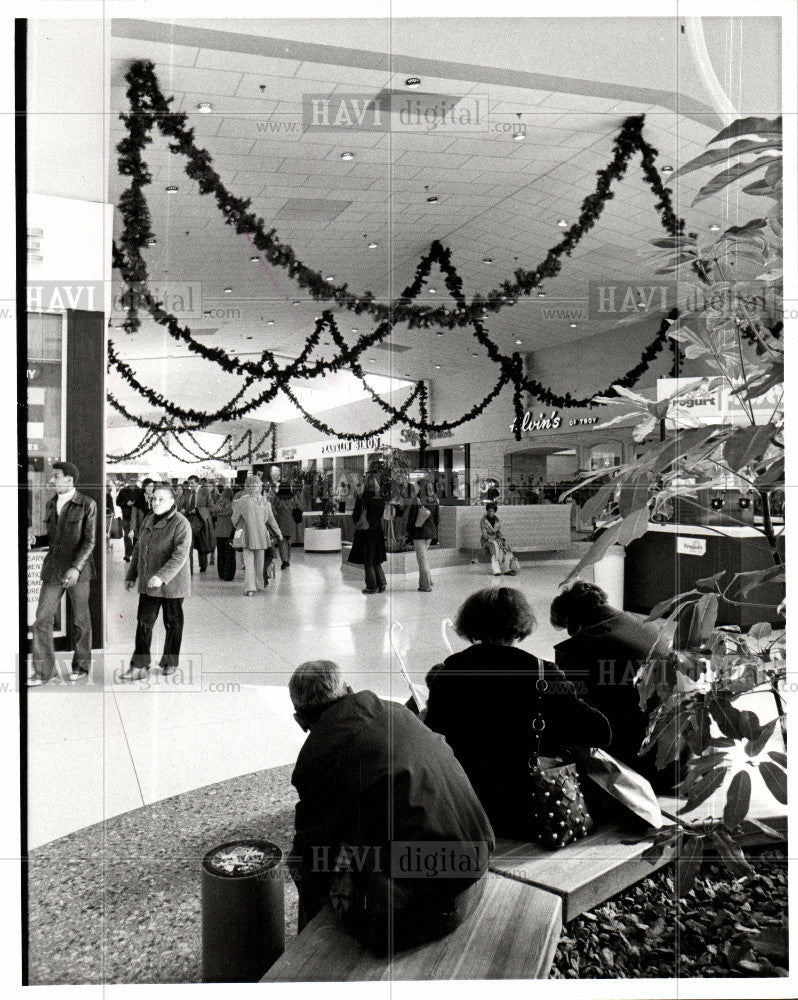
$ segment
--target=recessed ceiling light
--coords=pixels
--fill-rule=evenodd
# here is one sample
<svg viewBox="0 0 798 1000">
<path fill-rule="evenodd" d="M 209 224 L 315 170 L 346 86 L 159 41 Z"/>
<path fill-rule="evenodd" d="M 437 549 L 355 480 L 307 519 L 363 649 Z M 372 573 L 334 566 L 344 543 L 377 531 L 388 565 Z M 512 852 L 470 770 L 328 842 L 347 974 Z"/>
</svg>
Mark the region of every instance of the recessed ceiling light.
<svg viewBox="0 0 798 1000">
<path fill-rule="evenodd" d="M 521 132 L 518 132 L 514 133 L 513 138 L 516 141 L 521 141 L 525 140 L 526 136 L 525 133 Z"/>
<path fill-rule="evenodd" d="M 274 324 L 274 320 L 270 320 L 266 322 L 268 326 L 273 326 Z"/>
<path fill-rule="evenodd" d="M 647 305 L 645 301 L 639 301 L 637 304 L 639 309 L 646 309 Z"/>
<path fill-rule="evenodd" d="M 476 352 L 472 352 L 472 357 L 478 357 L 478 353 Z"/>
<path fill-rule="evenodd" d="M 225 294 L 229 294 L 233 291 L 232 287 L 225 287 L 223 290 Z"/>
<path fill-rule="evenodd" d="M 147 245 L 154 245 L 157 243 L 157 239 L 153 237 L 151 237 L 147 239 Z"/>
<path fill-rule="evenodd" d="M 418 89 L 421 84 L 421 80 L 417 77 L 408 77 L 405 82 L 405 86 L 410 89 Z"/>
<path fill-rule="evenodd" d="M 299 300 L 293 300 L 292 304 L 295 306 L 297 306 L 300 304 Z"/>
<path fill-rule="evenodd" d="M 719 224 L 714 223 L 709 226 L 709 230 L 712 232 L 716 232 L 720 231 L 721 227 Z"/>
<path fill-rule="evenodd" d="M 373 249 L 373 248 L 377 248 L 378 244 L 376 242 L 372 242 L 368 244 L 368 248 Z"/>
<path fill-rule="evenodd" d="M 211 103 L 207 102 L 199 102 L 196 106 L 197 110 L 201 113 L 205 114 L 210 113 L 213 109 Z"/>
<path fill-rule="evenodd" d="M 179 189 L 177 185 L 167 185 L 165 189 L 167 193 L 174 193 L 178 192 Z"/>
<path fill-rule="evenodd" d="M 440 370 L 441 366 L 436 364 L 434 367 L 436 370 Z"/>
<path fill-rule="evenodd" d="M 493 263 L 493 259 L 489 257 L 482 258 L 484 263 L 489 264 Z"/>
<path fill-rule="evenodd" d="M 439 336 L 443 336 L 443 331 L 439 330 L 440 331 L 436 331 L 436 335 Z"/>
<path fill-rule="evenodd" d="M 209 316 L 212 314 L 212 310 L 208 309 L 204 311 L 204 315 Z"/>
<path fill-rule="evenodd" d="M 674 169 L 672 166 L 668 165 L 661 167 L 661 173 L 672 173 Z"/>
<path fill-rule="evenodd" d="M 354 159 L 354 153 L 350 151 L 345 151 L 340 154 L 341 160 L 346 161 L 350 161 Z"/>
<path fill-rule="evenodd" d="M 539 298 L 544 298 L 546 295 L 545 291 L 540 291 L 537 293 Z"/>
<path fill-rule="evenodd" d="M 518 345 L 522 345 L 522 340 L 518 339 L 516 339 L 515 344 Z"/>
<path fill-rule="evenodd" d="M 331 282 L 335 280 L 335 276 L 333 275 L 329 275 L 327 276 L 326 277 L 326 281 Z"/>
<path fill-rule="evenodd" d="M 561 219 L 557 221 L 557 226 L 564 229 L 568 227 L 568 223 L 566 219 Z"/>
<path fill-rule="evenodd" d="M 258 263 L 260 260 L 259 256 L 255 255 L 254 255 L 249 259 L 254 263 Z"/>
<path fill-rule="evenodd" d="M 428 290 L 430 294 L 435 294 L 438 292 L 437 291 L 434 287 L 430 287 Z"/>
<path fill-rule="evenodd" d="M 571 322 L 570 325 L 571 328 L 575 328 L 577 327 L 577 323 L 575 322 Z"/>
<path fill-rule="evenodd" d="M 358 328 L 351 328 L 351 332 L 353 333 L 357 333 L 358 332 Z"/>
<path fill-rule="evenodd" d="M 438 200 L 437 196 L 428 196 L 427 198 L 427 202 L 430 203 L 436 203 L 439 201 Z"/>
</svg>

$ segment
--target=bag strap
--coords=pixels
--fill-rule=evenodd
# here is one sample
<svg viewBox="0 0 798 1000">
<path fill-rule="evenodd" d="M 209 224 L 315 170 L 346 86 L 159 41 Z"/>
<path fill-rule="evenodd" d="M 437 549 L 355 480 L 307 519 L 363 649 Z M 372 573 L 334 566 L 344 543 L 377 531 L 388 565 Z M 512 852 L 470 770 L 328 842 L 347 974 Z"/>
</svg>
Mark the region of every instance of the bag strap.
<svg viewBox="0 0 798 1000">
<path fill-rule="evenodd" d="M 543 732 L 546 726 L 543 710 L 543 696 L 549 686 L 544 676 L 545 670 L 543 661 L 538 658 L 538 677 L 535 683 L 536 695 L 536 714 L 532 724 L 533 733 L 532 744 L 532 752 L 529 759 L 529 767 L 533 770 L 539 766 L 540 746 Z"/>
</svg>

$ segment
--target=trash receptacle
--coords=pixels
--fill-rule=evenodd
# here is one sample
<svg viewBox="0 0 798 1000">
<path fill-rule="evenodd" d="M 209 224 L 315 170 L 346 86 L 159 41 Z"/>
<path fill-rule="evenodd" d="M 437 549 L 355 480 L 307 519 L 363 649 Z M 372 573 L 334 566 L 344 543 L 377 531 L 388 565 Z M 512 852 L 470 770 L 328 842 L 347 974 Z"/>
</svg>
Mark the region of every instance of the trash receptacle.
<svg viewBox="0 0 798 1000">
<path fill-rule="evenodd" d="M 224 844 L 208 852 L 202 862 L 202 982 L 257 982 L 283 952 L 285 947 L 284 912 L 284 879 L 281 848 L 267 841 L 242 840 Z"/>
</svg>

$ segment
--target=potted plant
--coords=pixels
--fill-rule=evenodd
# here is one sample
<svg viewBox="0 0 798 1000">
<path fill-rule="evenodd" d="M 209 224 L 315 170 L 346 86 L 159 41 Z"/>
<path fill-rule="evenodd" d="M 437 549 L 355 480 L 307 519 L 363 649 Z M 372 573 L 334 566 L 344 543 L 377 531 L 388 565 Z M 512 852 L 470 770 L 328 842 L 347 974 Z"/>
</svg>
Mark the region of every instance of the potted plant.
<svg viewBox="0 0 798 1000">
<path fill-rule="evenodd" d="M 320 552 L 341 551 L 341 527 L 333 525 L 334 504 L 328 496 L 322 500 L 320 516 L 310 525 L 306 526 L 304 537 L 304 551 Z"/>
<path fill-rule="evenodd" d="M 710 373 L 657 403 L 616 386 L 619 399 L 602 399 L 608 406 L 620 401 L 638 408 L 641 420 L 634 437 L 643 447 L 638 459 L 625 465 L 582 506 L 582 518 L 597 516 L 613 502 L 618 506 L 607 527 L 568 578 L 575 577 L 601 559 L 613 544 L 624 545 L 646 533 L 650 521 L 675 504 L 698 504 L 701 492 L 735 483 L 754 498 L 761 512 L 761 532 L 768 544 L 771 566 L 738 574 L 724 569 L 656 606 L 650 614 L 672 638 L 672 653 L 644 664 L 637 678 L 641 707 L 653 703 L 644 749 L 655 748 L 658 767 L 681 760 L 684 777 L 676 791 L 685 798 L 676 826 L 659 834 L 651 850 L 653 856 L 674 840 L 678 858 L 677 887 L 680 896 L 689 891 L 705 853 L 718 853 L 739 874 L 750 869 L 739 842 L 744 829 L 758 826 L 760 834 L 783 840 L 783 832 L 749 818 L 753 775 L 757 774 L 773 799 L 775 810 L 786 805 L 786 712 L 781 692 L 785 674 L 784 630 L 763 622 L 743 632 L 739 627 L 715 627 L 720 604 L 764 606 L 783 614 L 784 556 L 772 517 L 773 498 L 784 490 L 783 337 L 778 307 L 782 291 L 781 122 L 750 117 L 734 123 L 713 138 L 708 152 L 683 166 L 674 177 L 718 163 L 724 170 L 700 189 L 696 202 L 746 176 L 745 193 L 771 198 L 773 204 L 745 226 L 732 226 L 709 245 L 700 245 L 695 234 L 653 240 L 661 265 L 657 273 L 679 274 L 681 294 L 688 290 L 701 305 L 683 310 L 669 332 L 687 359 L 700 361 Z M 722 384 L 730 385 L 744 419 L 681 428 L 675 437 L 664 432 L 674 406 L 686 392 L 713 392 Z M 764 724 L 742 701 L 762 691 L 772 697 L 776 715 Z M 723 799 L 722 814 L 698 824 L 689 815 L 715 794 Z M 767 395 L 775 401 L 764 420 L 756 413 Z M 762 601 L 764 587 L 777 589 L 776 600 Z M 745 155 L 760 157 L 747 163 Z"/>
</svg>

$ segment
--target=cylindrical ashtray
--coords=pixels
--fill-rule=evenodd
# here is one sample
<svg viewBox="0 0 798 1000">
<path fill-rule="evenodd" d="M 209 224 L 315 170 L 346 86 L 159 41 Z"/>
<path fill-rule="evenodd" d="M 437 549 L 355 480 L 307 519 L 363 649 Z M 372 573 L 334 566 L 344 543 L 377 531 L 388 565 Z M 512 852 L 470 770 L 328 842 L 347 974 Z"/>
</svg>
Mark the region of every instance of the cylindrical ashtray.
<svg viewBox="0 0 798 1000">
<path fill-rule="evenodd" d="M 202 865 L 202 982 L 258 982 L 285 949 L 282 850 L 276 845 L 266 841 L 242 840 L 223 844 L 206 853 Z"/>
</svg>

